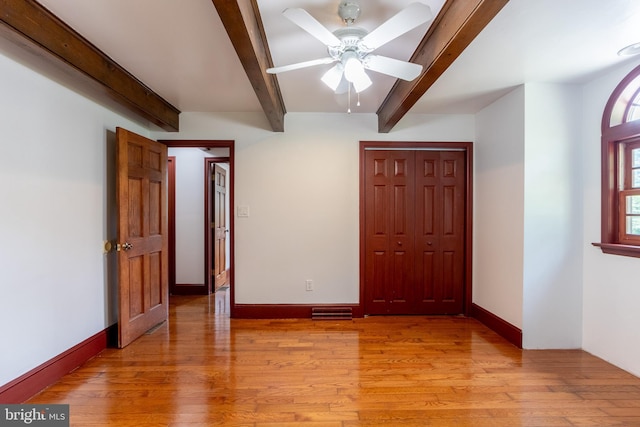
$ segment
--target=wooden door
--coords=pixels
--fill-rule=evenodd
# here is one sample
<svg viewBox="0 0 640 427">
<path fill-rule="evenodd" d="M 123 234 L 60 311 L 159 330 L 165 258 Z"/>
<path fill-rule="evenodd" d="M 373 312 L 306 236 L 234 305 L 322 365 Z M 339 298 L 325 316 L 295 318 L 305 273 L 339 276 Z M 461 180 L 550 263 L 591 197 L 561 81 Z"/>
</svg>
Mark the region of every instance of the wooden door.
<svg viewBox="0 0 640 427">
<path fill-rule="evenodd" d="M 464 151 L 398 150 L 366 150 L 364 156 L 364 290 L 363 294 L 365 314 L 458 314 L 464 312 L 465 262 L 465 229 L 466 159 Z"/>
<path fill-rule="evenodd" d="M 213 255 L 214 258 L 212 274 L 214 278 L 215 290 L 227 283 L 226 264 L 226 241 L 228 230 L 226 214 L 226 193 L 227 189 L 226 174 L 226 170 L 216 163 L 213 169 L 214 182 L 213 207 L 213 223 L 212 225 L 214 246 Z"/>
<path fill-rule="evenodd" d="M 465 241 L 465 153 L 461 151 L 417 151 L 416 156 L 416 223 L 415 234 L 416 240 L 415 291 L 416 313 L 435 314 L 458 314 L 463 312 Z"/>
<path fill-rule="evenodd" d="M 374 150 L 365 152 L 365 208 L 366 212 L 365 229 L 366 236 L 365 273 L 365 288 L 366 314 L 402 314 L 412 312 L 413 298 L 414 232 L 415 154 L 411 151 L 378 151 Z"/>
<path fill-rule="evenodd" d="M 118 246 L 119 312 L 118 319 L 119 347 L 124 347 L 153 327 L 167 319 L 168 311 L 167 194 L 167 149 L 164 145 L 117 127 L 117 145 L 116 156 L 118 168 L 117 178 L 118 230 Z"/>
</svg>

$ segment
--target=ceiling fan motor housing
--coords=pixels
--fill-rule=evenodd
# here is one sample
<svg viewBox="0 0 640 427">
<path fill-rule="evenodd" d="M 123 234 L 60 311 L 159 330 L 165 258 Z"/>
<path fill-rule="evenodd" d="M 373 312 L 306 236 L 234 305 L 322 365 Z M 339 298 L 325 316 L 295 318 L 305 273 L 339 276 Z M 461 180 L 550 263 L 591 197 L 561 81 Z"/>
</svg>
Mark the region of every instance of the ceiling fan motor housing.
<svg viewBox="0 0 640 427">
<path fill-rule="evenodd" d="M 362 38 L 368 34 L 368 31 L 360 27 L 351 26 L 353 27 L 339 28 L 332 33 L 342 42 L 339 46 L 328 46 L 328 52 L 331 57 L 337 60 L 347 51 L 352 51 L 357 54 L 361 59 L 372 50 L 366 48 L 360 43 Z"/>
</svg>

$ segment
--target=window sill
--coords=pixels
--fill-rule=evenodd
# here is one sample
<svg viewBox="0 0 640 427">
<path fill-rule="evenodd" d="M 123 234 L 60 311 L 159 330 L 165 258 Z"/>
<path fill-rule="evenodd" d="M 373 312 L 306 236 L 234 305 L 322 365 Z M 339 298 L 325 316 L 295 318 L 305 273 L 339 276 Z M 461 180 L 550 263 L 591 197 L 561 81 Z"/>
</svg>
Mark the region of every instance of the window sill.
<svg viewBox="0 0 640 427">
<path fill-rule="evenodd" d="M 640 246 L 629 245 L 612 243 L 592 243 L 592 245 L 600 248 L 604 254 L 618 255 L 623 256 L 636 257 L 640 258 Z"/>
</svg>

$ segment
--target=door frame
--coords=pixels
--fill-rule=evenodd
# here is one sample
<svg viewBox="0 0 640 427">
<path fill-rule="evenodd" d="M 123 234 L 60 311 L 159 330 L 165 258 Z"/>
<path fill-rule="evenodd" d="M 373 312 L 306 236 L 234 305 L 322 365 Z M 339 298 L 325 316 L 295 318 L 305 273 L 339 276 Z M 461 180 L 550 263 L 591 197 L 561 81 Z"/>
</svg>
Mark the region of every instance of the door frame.
<svg viewBox="0 0 640 427">
<path fill-rule="evenodd" d="M 175 266 L 176 262 L 175 239 L 175 176 L 176 160 L 175 156 L 167 156 L 167 193 L 168 207 L 167 211 L 168 219 L 168 271 L 168 285 L 170 294 L 175 289 L 176 283 L 176 275 Z"/>
<path fill-rule="evenodd" d="M 234 165 L 235 149 L 235 140 L 157 140 L 162 143 L 171 148 L 227 148 L 229 152 L 228 157 L 224 158 L 225 162 L 229 164 L 229 169 L 227 177 L 230 214 L 228 219 L 229 237 L 229 283 L 230 317 L 233 317 L 235 309 L 234 294 L 235 273 L 234 238 L 235 230 L 234 223 L 233 206 L 235 206 L 234 197 L 234 181 L 235 169 Z M 175 238 L 170 240 L 170 248 L 169 252 L 175 252 Z M 205 276 L 205 288 L 208 282 L 210 286 L 210 278 L 207 282 L 207 276 Z M 175 271 L 175 260 L 173 265 L 169 269 Z M 209 172 L 205 170 L 205 176 Z M 205 182 L 205 193 L 207 187 Z M 205 246 L 205 257 L 207 252 Z M 205 269 L 207 265 L 205 261 Z"/>
<path fill-rule="evenodd" d="M 439 149 L 446 150 L 450 149 L 463 150 L 465 154 L 466 177 L 465 200 L 465 250 L 463 294 L 463 312 L 464 316 L 470 316 L 472 312 L 472 262 L 473 208 L 473 142 L 430 142 L 402 141 L 360 141 L 359 153 L 360 169 L 359 210 L 360 214 L 359 223 L 360 240 L 359 257 L 360 266 L 359 270 L 360 282 L 359 296 L 361 308 L 366 316 L 365 303 L 365 261 L 366 257 L 365 248 L 366 241 L 365 228 L 366 211 L 365 196 L 365 151 L 373 149 L 384 150 L 404 150 Z"/>
</svg>

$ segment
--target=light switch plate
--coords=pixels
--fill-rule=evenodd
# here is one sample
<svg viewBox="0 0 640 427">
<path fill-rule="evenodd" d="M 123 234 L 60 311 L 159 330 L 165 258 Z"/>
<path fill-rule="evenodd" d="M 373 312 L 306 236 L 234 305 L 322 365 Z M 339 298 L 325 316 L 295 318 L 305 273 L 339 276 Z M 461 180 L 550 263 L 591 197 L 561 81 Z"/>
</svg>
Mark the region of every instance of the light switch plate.
<svg viewBox="0 0 640 427">
<path fill-rule="evenodd" d="M 240 217 L 249 217 L 249 207 L 247 206 L 238 206 L 237 211 L 237 216 Z"/>
</svg>

